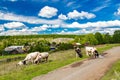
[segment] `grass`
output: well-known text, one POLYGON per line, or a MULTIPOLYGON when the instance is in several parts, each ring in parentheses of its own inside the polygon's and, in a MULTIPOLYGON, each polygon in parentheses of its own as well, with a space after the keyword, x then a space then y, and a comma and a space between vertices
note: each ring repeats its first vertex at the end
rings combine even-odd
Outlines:
POLYGON ((25 57, 27 55, 25 54, 15 54, 11 55, 8 55, 0 56, 0 59, 5 59, 10 58, 14 58, 19 56, 20 57, 25 57))
POLYGON ((106 73, 107 74, 103 76, 101 80, 120 80, 120 60, 118 61, 114 64, 113 65, 111 69, 106 73))
MULTIPOLYGON (((76 59, 74 50, 70 49, 72 50, 61 51, 50 54, 49 61, 46 63, 44 62, 37 65, 28 64, 30 65, 16 67, 15 65, 17 62, 18 61, 11 62, 6 64, 6 63, 0 66, 0 80, 30 80, 34 77, 40 75, 45 74, 56 69, 66 65, 70 64, 74 62, 83 60, 87 58, 88 57, 84 56, 83 58, 77 58, 76 59)), ((95 47, 97 47, 99 52, 102 53, 102 52, 115 46, 119 46, 120 44, 109 44, 105 45, 100 45, 95 47)), ((82 49, 83 56, 84 55, 86 55, 83 53, 85 53, 84 49, 82 49)))
MULTIPOLYGON (((45 63, 43 63, 36 65, 30 65, 32 64, 28 65, 19 67, 12 66, 10 67, 10 65, 15 65, 15 63, 11 64, 12 62, 8 64, 4 64, 4 65, 0 70, 4 68, 5 71, 3 72, 0 71, 0 80, 29 80, 35 76, 39 76, 38 75, 49 73, 48 72, 58 68, 66 65, 79 60, 82 60, 79 58, 76 59, 75 57, 74 50, 68 50, 66 51, 62 51, 54 53, 50 55, 49 62, 45 63), (5 67, 5 66, 9 66, 9 67, 5 67), (13 69, 12 71, 10 70, 13 69)), ((86 57, 82 58, 83 59, 86 57)))
POLYGON ((98 45, 97 48, 100 53, 102 53, 106 50, 107 50, 116 46, 120 46, 120 44, 107 44, 103 45, 98 45))

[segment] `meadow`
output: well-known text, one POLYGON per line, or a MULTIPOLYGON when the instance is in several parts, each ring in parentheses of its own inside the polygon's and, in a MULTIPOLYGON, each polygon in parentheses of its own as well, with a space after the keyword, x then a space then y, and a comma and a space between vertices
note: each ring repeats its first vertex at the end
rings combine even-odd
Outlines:
POLYGON ((106 72, 106 74, 100 79, 103 80, 120 80, 120 60, 118 61, 112 65, 112 66, 108 72, 106 72))
MULTIPOLYGON (((109 49, 115 46, 120 46, 119 33, 115 33, 112 35, 107 34, 103 34, 96 32, 98 33, 93 34, 79 35, 38 35, 20 36, 0 36, 0 55, 0 60, 5 60, 13 58, 11 59, 13 59, 17 57, 23 57, 23 58, 15 60, 13 60, 9 62, 5 62, 3 61, 0 65, 0 80, 30 80, 34 77, 40 75, 46 74, 49 72, 59 68, 75 62, 84 60, 89 58, 85 55, 84 46, 84 44, 88 43, 90 46, 94 46, 97 47, 98 51, 102 54, 104 51, 109 49), (56 50, 57 51, 50 52, 49 61, 47 62, 43 62, 37 65, 36 64, 32 64, 21 66, 16 66, 16 65, 20 60, 24 59, 24 58, 28 53, 36 51, 40 51, 41 52, 46 51, 50 51, 50 45, 54 43, 56 46, 56 44, 60 44, 59 45, 56 50), (29 48, 30 48, 28 52, 23 54, 9 54, 5 53, 4 55, 4 49, 9 46, 13 46, 11 45, 20 45, 29 46, 29 48), (76 58, 74 49, 73 48, 73 44, 75 43, 78 42, 82 44, 81 49, 82 49, 82 53, 84 57, 82 58, 76 58), (67 38, 74 39, 71 41, 67 41, 67 43, 56 43, 59 41, 53 42, 51 41, 57 38, 67 38)), ((120 32, 119 30, 118 32, 120 32)), ((116 73, 118 73, 117 71, 116 73)))
MULTIPOLYGON (((30 80, 34 77, 40 75, 47 74, 47 73, 63 66, 70 64, 74 62, 81 61, 86 59, 89 58, 85 56, 85 52, 83 47, 82 50, 82 52, 84 56, 83 58, 76 58, 75 53, 73 49, 66 50, 54 52, 50 54, 49 61, 47 62, 43 62, 37 65, 36 64, 32 64, 21 66, 16 66, 16 63, 19 61, 15 61, 7 63, 1 64, 0 69, 0 80, 30 80)), ((99 52, 102 53, 106 50, 107 50, 115 46, 120 46, 120 44, 106 44, 104 45, 99 45, 95 47, 97 47, 99 52)), ((25 54, 21 55, 19 56, 25 56, 25 54)), ((4 59, 8 57, 6 56, 5 56, 4 59)), ((15 57, 17 56, 12 56, 12 58, 15 57)))

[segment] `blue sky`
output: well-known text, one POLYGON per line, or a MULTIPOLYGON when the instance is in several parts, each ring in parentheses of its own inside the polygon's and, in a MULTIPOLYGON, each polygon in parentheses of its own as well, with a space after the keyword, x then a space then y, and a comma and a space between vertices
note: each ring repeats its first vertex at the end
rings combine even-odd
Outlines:
POLYGON ((115 30, 120 30, 120 1, 118 0, 0 0, 0 35, 20 35, 39 34, 82 34, 99 32, 102 33, 108 33, 113 34, 115 30))

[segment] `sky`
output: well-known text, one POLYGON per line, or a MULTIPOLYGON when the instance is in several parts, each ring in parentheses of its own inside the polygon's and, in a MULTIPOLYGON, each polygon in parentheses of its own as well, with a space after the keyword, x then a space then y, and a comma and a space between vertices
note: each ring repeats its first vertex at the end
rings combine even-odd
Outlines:
POLYGON ((120 1, 118 0, 0 0, 0 35, 22 35, 41 34, 84 34, 100 32, 101 33, 108 33, 113 34, 115 30, 120 30, 120 1))

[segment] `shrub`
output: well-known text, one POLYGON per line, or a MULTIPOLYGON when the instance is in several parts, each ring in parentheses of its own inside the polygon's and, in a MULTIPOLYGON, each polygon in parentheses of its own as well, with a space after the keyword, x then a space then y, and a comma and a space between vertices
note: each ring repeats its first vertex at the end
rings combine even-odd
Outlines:
POLYGON ((73 45, 69 43, 60 43, 58 47, 57 46, 57 50, 64 50, 73 49, 73 45))

